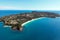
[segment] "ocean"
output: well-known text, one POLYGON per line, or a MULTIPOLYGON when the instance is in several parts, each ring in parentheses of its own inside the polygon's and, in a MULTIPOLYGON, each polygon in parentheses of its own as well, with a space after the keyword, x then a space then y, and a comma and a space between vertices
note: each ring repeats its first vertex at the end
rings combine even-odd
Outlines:
MULTIPOLYGON (((48 18, 44 17, 39 19, 38 19, 29 23, 25 25, 23 31, 22 32, 15 30, 11 30, 10 27, 4 28, 3 25, 4 27, 4 23, 0 22, 0 40, 60 40, 60 17, 54 18, 48 18)), ((0 10, 0 17, 4 16, 9 15, 17 14, 27 12, 31 12, 33 10, 0 10)), ((48 12, 53 12, 59 14, 60 14, 60 11, 45 11, 48 12)), ((44 12, 43 10, 42 12, 44 12)))

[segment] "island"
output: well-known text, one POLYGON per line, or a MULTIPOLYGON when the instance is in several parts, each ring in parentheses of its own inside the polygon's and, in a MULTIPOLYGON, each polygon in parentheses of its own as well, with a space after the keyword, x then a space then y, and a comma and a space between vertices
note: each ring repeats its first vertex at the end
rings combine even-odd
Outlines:
POLYGON ((60 14, 55 13, 51 12, 44 12, 32 11, 33 12, 28 12, 17 14, 11 15, 0 17, 0 22, 4 22, 4 26, 5 25, 11 26, 11 29, 16 30, 22 31, 23 30, 23 26, 21 26, 23 23, 28 21, 34 19, 38 18, 43 17, 53 18, 60 17, 60 14))

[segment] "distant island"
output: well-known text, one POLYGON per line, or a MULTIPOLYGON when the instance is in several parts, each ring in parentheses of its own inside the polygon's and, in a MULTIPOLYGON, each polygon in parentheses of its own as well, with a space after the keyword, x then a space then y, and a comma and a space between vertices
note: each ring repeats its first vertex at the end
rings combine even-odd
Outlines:
POLYGON ((29 12, 17 14, 6 16, 4 16, 0 18, 0 22, 4 22, 4 25, 12 26, 11 29, 18 30, 22 31, 23 29, 24 28, 20 25, 22 24, 23 24, 23 23, 36 18, 44 17, 53 18, 60 17, 60 14, 55 13, 51 12, 43 12, 31 11, 33 12, 29 12))

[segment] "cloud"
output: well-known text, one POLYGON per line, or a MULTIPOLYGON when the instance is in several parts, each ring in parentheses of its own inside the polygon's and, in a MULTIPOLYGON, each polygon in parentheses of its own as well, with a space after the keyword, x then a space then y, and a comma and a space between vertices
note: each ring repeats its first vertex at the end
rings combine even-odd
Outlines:
POLYGON ((0 6, 0 10, 31 10, 31 8, 19 7, 7 6, 0 6))
POLYGON ((0 6, 0 10, 13 10, 18 9, 18 8, 10 6, 0 6))
POLYGON ((33 8, 34 7, 28 8, 30 7, 26 8, 28 7, 22 7, 18 6, 20 7, 8 6, 0 6, 0 10, 60 10, 60 8, 59 7, 55 8, 57 7, 45 7, 37 8, 39 7, 33 8))

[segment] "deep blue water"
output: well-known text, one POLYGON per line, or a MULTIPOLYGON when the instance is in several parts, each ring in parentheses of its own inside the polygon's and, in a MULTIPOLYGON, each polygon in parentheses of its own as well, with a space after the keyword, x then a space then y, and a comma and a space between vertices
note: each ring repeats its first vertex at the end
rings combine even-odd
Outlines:
MULTIPOLYGON (((12 30, 9 28, 5 28, 4 29, 3 24, 4 23, 0 22, 0 40, 60 40, 60 18, 42 18, 40 19, 27 24, 24 26, 24 30, 22 32, 18 31, 12 30)), ((6 10, 1 11, 0 9, 0 17, 7 15, 20 13, 23 12, 31 12, 31 9, 30 11, 28 10, 23 11, 19 10, 21 11, 17 10, 13 11, 14 10, 6 11, 8 10, 4 11, 6 10)), ((59 11, 48 11, 51 12, 60 13, 59 11)))

